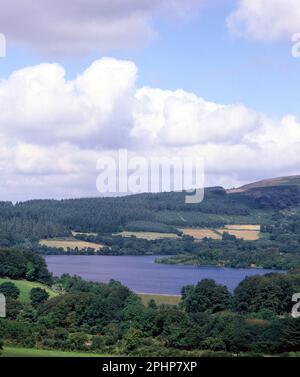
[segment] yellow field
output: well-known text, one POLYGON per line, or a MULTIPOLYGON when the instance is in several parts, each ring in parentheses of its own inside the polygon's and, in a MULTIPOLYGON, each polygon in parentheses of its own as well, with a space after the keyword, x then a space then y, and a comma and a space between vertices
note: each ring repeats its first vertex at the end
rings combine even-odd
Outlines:
POLYGON ((237 224, 233 224, 231 225, 225 225, 225 227, 224 228, 232 230, 238 230, 255 231, 260 231, 260 225, 253 225, 237 224))
POLYGON ((93 233, 79 232, 71 231, 72 235, 75 236, 80 234, 88 236, 97 236, 97 233, 93 233))
POLYGON ((214 230, 205 228, 180 228, 182 229, 178 229, 183 232, 184 235, 188 235, 193 237, 196 239, 204 239, 205 237, 213 239, 220 239, 222 238, 220 234, 217 234, 214 230))
POLYGON ((73 239, 75 240, 69 240, 49 239, 43 239, 39 241, 39 244, 44 245, 48 247, 58 248, 62 248, 66 251, 69 249, 73 249, 77 248, 80 250, 88 248, 91 248, 95 250, 101 250, 104 246, 99 244, 73 239))
POLYGON ((136 238, 140 238, 148 240, 153 240, 165 238, 179 238, 179 236, 173 233, 169 233, 149 232, 138 232, 122 231, 124 232, 116 233, 113 235, 118 235, 124 237, 128 237, 135 236, 136 238))
POLYGON ((217 231, 222 234, 225 232, 229 233, 229 234, 233 235, 237 238, 252 241, 254 241, 259 239, 260 232, 256 230, 238 230, 226 228, 221 228, 223 229, 218 229, 217 231))

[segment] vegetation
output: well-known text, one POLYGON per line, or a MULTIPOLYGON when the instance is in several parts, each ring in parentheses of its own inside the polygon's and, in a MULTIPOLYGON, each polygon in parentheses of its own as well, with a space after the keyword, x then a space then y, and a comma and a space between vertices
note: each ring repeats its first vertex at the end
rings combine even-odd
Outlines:
POLYGON ((19 289, 20 293, 19 297, 18 297, 21 302, 30 302, 30 293, 33 288, 40 288, 45 290, 49 295, 49 297, 54 297, 58 295, 58 293, 51 289, 49 286, 36 282, 24 280, 14 280, 6 278, 0 278, 0 285, 3 283, 7 282, 11 282, 19 289))
MULTIPOLYGON (((174 302, 170 305, 160 303, 157 297, 150 297, 145 306, 140 297, 121 284, 112 280, 108 284, 88 282, 80 278, 67 275, 52 280, 52 284, 60 295, 50 298, 42 288, 32 289, 30 293, 31 301, 24 302, 11 297, 7 297, 7 318, 0 320, 0 337, 8 348, 4 347, 4 356, 78 356, 77 352, 92 354, 151 356, 196 356, 267 355, 295 355, 300 349, 300 319, 290 318, 292 294, 300 289, 300 272, 295 270, 285 274, 275 273, 247 278, 242 281, 232 294, 227 288, 208 279, 182 288, 182 297, 178 304, 174 302)), ((3 261, 7 266, 10 259, 9 251, 2 255, 3 261)))
POLYGON ((277 269, 287 269, 300 267, 300 231, 298 225, 300 217, 300 187, 297 180, 283 180, 280 185, 251 185, 240 190, 225 190, 219 186, 205 189, 204 201, 197 204, 185 204, 185 193, 176 192, 153 194, 143 194, 117 198, 92 198, 69 200, 36 200, 14 204, 7 202, 0 202, 0 247, 35 251, 41 254, 110 255, 158 255, 175 257, 160 259, 159 263, 178 263, 240 267, 261 267, 277 269))
POLYGON ((145 294, 147 293, 141 294, 141 293, 137 295, 141 298, 142 302, 145 306, 149 305, 150 301, 154 300, 158 305, 164 305, 162 304, 169 305, 175 305, 179 304, 181 297, 180 295, 176 295, 158 294, 145 294))
POLYGON ((107 356, 109 355, 104 355, 95 353, 77 352, 69 352, 56 350, 36 349, 32 348, 10 347, 4 347, 3 352, 1 356, 4 357, 102 357, 107 356))

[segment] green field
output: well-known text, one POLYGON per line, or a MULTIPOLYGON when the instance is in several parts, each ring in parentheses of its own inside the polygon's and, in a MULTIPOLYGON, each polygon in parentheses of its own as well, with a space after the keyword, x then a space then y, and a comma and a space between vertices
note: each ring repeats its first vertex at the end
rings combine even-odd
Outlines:
POLYGON ((37 349, 12 347, 4 347, 4 349, 1 355, 1 357, 101 357, 108 356, 108 355, 92 353, 74 352, 68 352, 52 350, 37 349))
POLYGON ((5 282, 11 282, 15 284, 19 289, 20 291, 20 295, 19 297, 20 301, 25 302, 29 302, 30 292, 32 288, 40 288, 45 289, 48 293, 50 297, 54 297, 58 295, 59 294, 55 292, 48 287, 42 284, 36 282, 32 282, 23 280, 15 280, 4 278, 6 279, 0 278, 0 284, 4 283, 5 282))
POLYGON ((172 295, 154 294, 144 294, 142 293, 137 295, 141 298, 144 305, 147 305, 151 299, 155 300, 155 302, 159 305, 165 304, 172 305, 177 305, 179 302, 181 298, 181 296, 177 295, 172 295))
POLYGON ((113 235, 118 236, 127 237, 131 237, 133 236, 137 238, 140 238, 148 240, 167 239, 181 238, 176 234, 174 233, 166 233, 154 232, 134 231, 124 231, 122 232, 113 234, 113 235))

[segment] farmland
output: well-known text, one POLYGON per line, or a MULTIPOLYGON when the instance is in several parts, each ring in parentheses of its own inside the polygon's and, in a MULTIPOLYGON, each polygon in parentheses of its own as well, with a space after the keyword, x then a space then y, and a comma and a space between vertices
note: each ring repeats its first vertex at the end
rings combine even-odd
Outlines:
POLYGON ((254 231, 260 231, 260 225, 256 224, 257 225, 247 224, 234 224, 232 225, 225 225, 224 228, 231 230, 237 230, 254 231))
POLYGON ((260 225, 250 225, 240 224, 238 225, 227 225, 223 228, 222 229, 218 229, 217 231, 222 234, 222 233, 226 232, 240 239, 242 239, 250 241, 254 241, 259 239, 260 235, 260 225))
POLYGON ((131 237, 133 236, 137 238, 140 238, 148 240, 166 239, 175 238, 179 238, 179 236, 174 233, 169 233, 149 232, 140 232, 122 231, 124 232, 116 233, 113 235, 118 235, 124 237, 131 237))
POLYGON ((216 240, 220 240, 222 237, 222 233, 226 232, 240 239, 252 241, 259 239, 260 229, 260 225, 243 224, 231 225, 227 225, 223 228, 216 229, 202 228, 180 228, 183 234, 191 236, 199 240, 206 238, 210 238, 216 240))
POLYGON ((184 235, 188 235, 194 237, 194 238, 199 240, 200 239, 209 238, 216 239, 220 239, 222 238, 221 235, 212 229, 204 228, 180 228, 180 230, 184 235))
POLYGON ((43 245, 52 248, 61 248, 67 251, 68 249, 73 250, 71 249, 76 249, 81 250, 90 248, 98 251, 102 249, 103 245, 91 242, 89 242, 78 240, 74 238, 64 238, 62 239, 56 238, 54 239, 41 239, 39 242, 40 245, 43 245))
POLYGON ((71 231, 71 232, 74 237, 78 235, 94 236, 97 236, 97 233, 91 232, 81 232, 71 231))

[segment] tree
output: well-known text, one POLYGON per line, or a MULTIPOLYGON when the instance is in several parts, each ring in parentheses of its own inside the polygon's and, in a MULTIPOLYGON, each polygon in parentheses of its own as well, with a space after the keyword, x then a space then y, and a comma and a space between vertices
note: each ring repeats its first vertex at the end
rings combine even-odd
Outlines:
POLYGON ((18 288, 14 283, 10 282, 5 282, 0 285, 0 293, 1 293, 7 298, 17 299, 18 298, 20 294, 20 290, 18 288))
POLYGON ((182 288, 182 304, 188 313, 193 313, 209 311, 213 313, 227 309, 228 309, 231 303, 231 296, 226 286, 221 285, 217 284, 214 280, 208 279, 204 279, 195 286, 186 286, 182 288))
POLYGON ((30 292, 30 298, 32 306, 37 306, 43 303, 48 300, 49 296, 49 295, 46 291, 46 290, 39 288, 32 288, 30 292))

